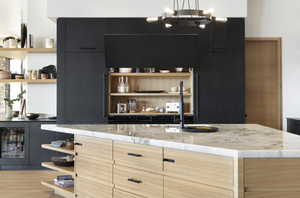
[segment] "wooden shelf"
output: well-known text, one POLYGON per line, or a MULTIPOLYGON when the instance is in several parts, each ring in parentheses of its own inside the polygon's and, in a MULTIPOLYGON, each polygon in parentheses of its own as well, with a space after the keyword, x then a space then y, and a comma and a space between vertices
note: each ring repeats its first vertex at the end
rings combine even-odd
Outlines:
MULTIPOLYGON (((139 97, 148 96, 146 97, 150 96, 154 96, 169 97, 179 97, 179 93, 110 93, 110 96, 135 96, 139 97)), ((185 93, 184 96, 191 96, 191 94, 187 93, 185 93)))
MULTIPOLYGON (((179 113, 164 113, 152 112, 146 113, 148 112, 141 112, 137 113, 109 113, 110 116, 130 116, 137 115, 141 116, 145 115, 143 116, 160 115, 178 115, 179 117, 179 113)), ((194 115, 191 113, 185 113, 185 115, 194 115)))
POLYGON ((44 167, 49 169, 58 171, 64 173, 74 176, 75 176, 74 167, 65 167, 53 165, 55 164, 52 162, 43 162, 41 165, 44 167))
POLYGON ((71 155, 75 155, 75 154, 74 150, 73 150, 62 148, 53 147, 52 145, 48 144, 42 144, 41 146, 42 148, 58 152, 69 154, 71 155))
POLYGON ((56 79, 50 79, 42 80, 44 79, 33 80, 17 79, 2 79, 1 78, 0 83, 24 83, 39 84, 45 84, 56 83, 56 79))
POLYGON ((11 51, 18 52, 34 53, 54 53, 56 52, 56 48, 0 48, 0 52, 7 51, 13 52, 11 51))
POLYGON ((186 78, 191 77, 192 74, 190 73, 110 73, 110 76, 120 76, 137 77, 169 77, 186 78))
POLYGON ((14 59, 24 59, 27 54, 30 53, 34 53, 38 54, 45 53, 56 53, 56 49, 54 48, 0 48, 0 56, 1 56, 14 59))
POLYGON ((66 198, 73 198, 74 196, 74 187, 61 187, 57 185, 56 185, 51 181, 42 181, 41 183, 42 185, 52 189, 53 190, 57 193, 61 195, 66 198))

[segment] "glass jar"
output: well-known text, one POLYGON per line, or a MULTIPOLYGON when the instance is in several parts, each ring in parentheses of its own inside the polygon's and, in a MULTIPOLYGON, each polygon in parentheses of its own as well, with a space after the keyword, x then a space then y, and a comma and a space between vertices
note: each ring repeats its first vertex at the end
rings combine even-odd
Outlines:
POLYGON ((129 109, 129 113, 136 113, 137 109, 137 103, 136 99, 129 99, 128 102, 129 109))

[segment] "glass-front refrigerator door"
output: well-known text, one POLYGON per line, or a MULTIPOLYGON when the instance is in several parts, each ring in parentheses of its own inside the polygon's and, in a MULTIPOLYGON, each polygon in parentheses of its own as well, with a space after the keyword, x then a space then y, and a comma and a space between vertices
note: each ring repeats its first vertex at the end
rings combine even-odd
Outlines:
POLYGON ((24 165, 27 163, 28 159, 27 152, 28 154, 28 131, 27 127, 17 127, 11 126, 13 127, 0 127, 0 166, 7 165, 24 165))

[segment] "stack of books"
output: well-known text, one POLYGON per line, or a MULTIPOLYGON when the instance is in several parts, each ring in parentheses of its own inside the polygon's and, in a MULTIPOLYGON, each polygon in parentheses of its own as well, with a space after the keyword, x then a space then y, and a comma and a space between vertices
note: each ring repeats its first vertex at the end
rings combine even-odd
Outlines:
POLYGON ((74 180, 71 175, 65 175, 61 176, 56 176, 58 177, 54 179, 54 184, 61 187, 69 187, 74 186, 74 180))

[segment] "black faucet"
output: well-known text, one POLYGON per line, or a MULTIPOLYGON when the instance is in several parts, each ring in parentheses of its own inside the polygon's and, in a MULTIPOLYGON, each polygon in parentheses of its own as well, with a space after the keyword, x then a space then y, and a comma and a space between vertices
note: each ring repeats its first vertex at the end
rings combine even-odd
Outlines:
POLYGON ((179 106, 180 110, 179 108, 180 118, 180 126, 183 130, 184 128, 184 100, 183 85, 183 81, 180 81, 180 104, 179 106))
POLYGON ((217 127, 209 126, 189 126, 185 127, 184 122, 184 98, 183 85, 183 81, 180 81, 180 103, 179 107, 180 119, 180 126, 183 132, 201 133, 213 133, 218 131, 219 129, 217 127))

